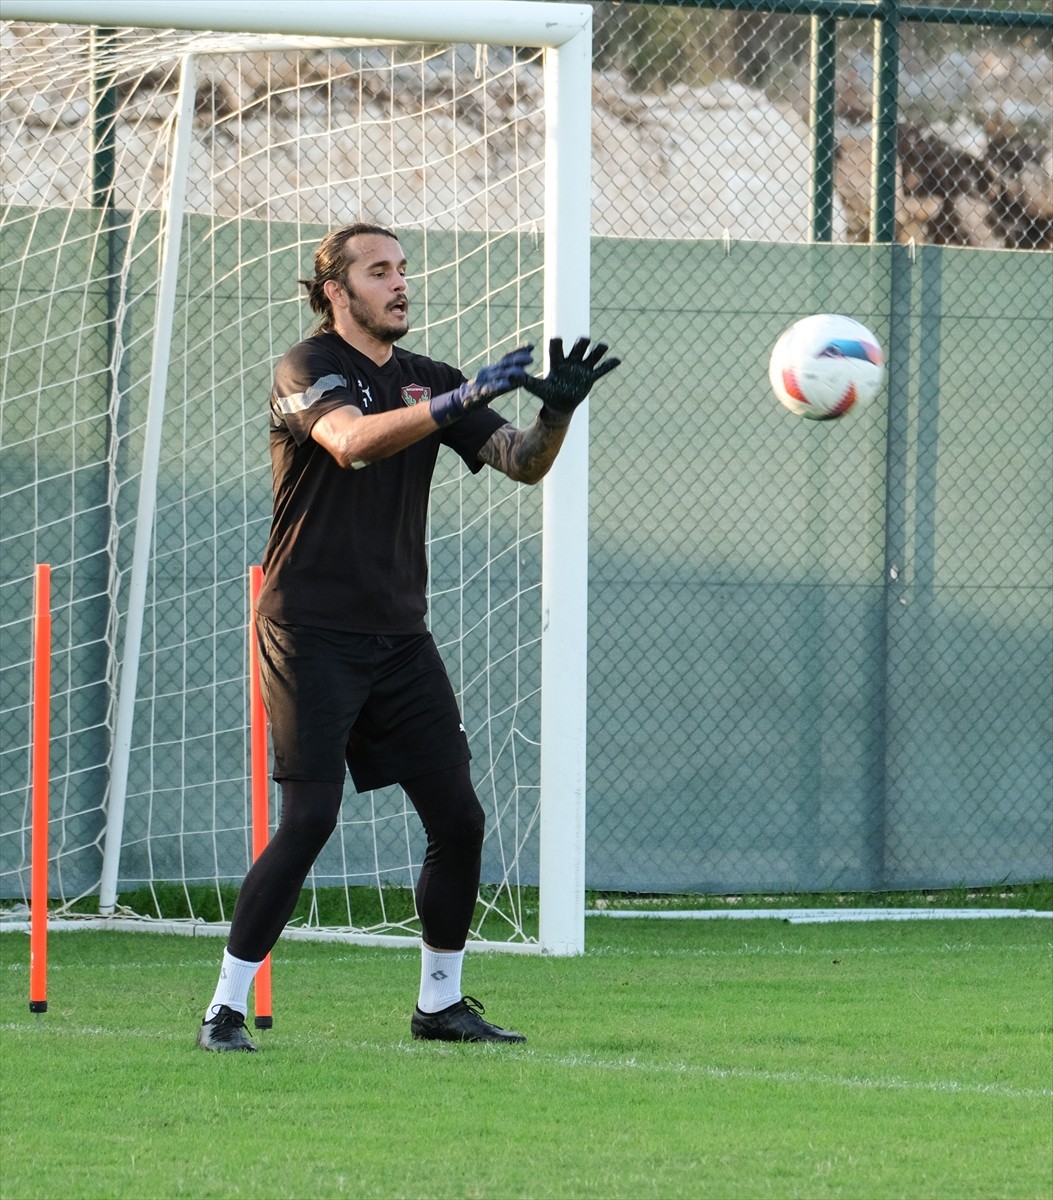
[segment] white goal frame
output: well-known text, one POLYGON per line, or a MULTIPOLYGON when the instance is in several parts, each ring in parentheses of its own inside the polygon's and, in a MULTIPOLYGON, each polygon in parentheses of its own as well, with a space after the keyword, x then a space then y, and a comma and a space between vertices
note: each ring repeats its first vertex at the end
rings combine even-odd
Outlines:
MULTIPOLYGON (((508 0, 497 3, 463 0, 317 0, 300 5, 283 0, 255 0, 217 6, 213 0, 6 0, 3 19, 111 27, 140 27, 375 41, 543 47, 546 95, 543 325, 545 344, 552 335, 574 338, 589 333, 592 13, 587 5, 508 0)), ((588 457, 588 413, 583 404, 554 467, 543 484, 539 885, 540 905, 537 951, 558 956, 584 952, 588 457)), ((142 607, 154 501, 149 484, 156 475, 167 366, 166 319, 171 325, 171 300, 162 288, 158 303, 158 319, 131 585, 131 606, 119 686, 114 763, 109 802, 100 899, 103 913, 115 898, 123 824, 127 766, 142 627, 142 607)), ((168 201, 164 262, 178 262, 181 202, 178 183, 168 201)))

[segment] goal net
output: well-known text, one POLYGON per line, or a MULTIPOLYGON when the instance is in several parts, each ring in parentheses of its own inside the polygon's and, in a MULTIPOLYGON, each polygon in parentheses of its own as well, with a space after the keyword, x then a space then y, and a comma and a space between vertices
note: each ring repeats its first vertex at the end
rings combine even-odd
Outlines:
MULTIPOLYGON (((472 370, 520 343, 587 329, 587 111, 553 138, 552 97, 583 107, 562 46, 581 36, 581 8, 553 34, 550 5, 517 4, 517 45, 504 45, 480 5, 427 5, 386 5, 303 6, 341 18, 330 31, 234 32, 7 20, 1 25, 3 174, 0 195, 2 378, 2 796, 0 898, 10 915, 29 895, 30 661, 34 563, 52 564, 53 665, 49 890, 56 915, 102 913, 155 928, 160 920, 221 932, 251 856, 248 654, 248 571, 261 557, 271 515, 266 401, 275 360, 315 324, 297 281, 311 274, 314 246, 328 230, 362 219, 395 229, 408 255, 415 327, 403 345, 472 370), (440 42, 432 26, 442 13, 454 35, 440 42), (570 194, 582 162, 586 199, 570 194), (395 35, 376 29, 380 9, 395 35)), ((572 743, 583 731, 583 536, 584 441, 578 437, 542 490, 518 487, 494 471, 471 477, 454 456, 441 456, 430 516, 430 621, 461 702, 488 824, 475 941, 563 952, 581 950, 583 750, 572 743), (561 500, 564 532, 552 535, 544 512, 561 500), (544 750, 546 722, 562 733, 544 750)), ((417 817, 399 788, 358 796, 349 784, 338 829, 316 864, 289 933, 408 938, 418 933, 410 892, 425 848, 417 817)), ((537 405, 510 395, 497 406, 511 421, 530 422, 537 405)), ((69 6, 24 3, 4 11, 24 18, 69 6)), ((186 24, 207 5, 174 4, 167 19, 186 24)), ((99 23, 120 5, 91 6, 99 23)))

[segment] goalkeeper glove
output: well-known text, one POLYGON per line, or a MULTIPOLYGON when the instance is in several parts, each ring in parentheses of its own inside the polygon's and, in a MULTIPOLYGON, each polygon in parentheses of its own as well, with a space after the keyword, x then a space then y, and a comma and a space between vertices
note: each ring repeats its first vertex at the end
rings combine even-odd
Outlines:
POLYGON ((586 355, 589 338, 578 338, 568 355, 564 355, 562 339, 554 336, 549 343, 549 373, 543 378, 527 376, 523 386, 542 400, 544 407, 559 416, 568 419, 579 404, 586 398, 595 382, 620 364, 620 359, 611 358, 601 362, 608 348, 605 344, 599 343, 586 355))
POLYGON ((497 362, 480 369, 474 379, 464 382, 456 389, 432 398, 430 402, 431 416, 440 427, 453 423, 475 408, 488 404, 494 399, 524 384, 527 378, 526 368, 531 363, 533 346, 528 345, 517 348, 505 355, 497 362))

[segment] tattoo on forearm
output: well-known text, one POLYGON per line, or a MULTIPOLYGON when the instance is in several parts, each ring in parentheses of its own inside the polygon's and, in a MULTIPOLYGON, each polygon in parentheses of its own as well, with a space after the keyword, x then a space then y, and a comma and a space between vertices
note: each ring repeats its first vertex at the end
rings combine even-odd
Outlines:
POLYGON ((487 464, 518 481, 533 483, 543 478, 551 466, 565 438, 568 425, 552 426, 538 420, 523 431, 508 424, 498 429, 480 451, 480 456, 487 464))

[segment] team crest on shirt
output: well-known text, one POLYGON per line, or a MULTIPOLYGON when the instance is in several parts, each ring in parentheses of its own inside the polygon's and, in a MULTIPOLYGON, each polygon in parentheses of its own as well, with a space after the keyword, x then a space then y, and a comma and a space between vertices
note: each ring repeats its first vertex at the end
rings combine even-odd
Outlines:
POLYGON ((412 406, 422 402, 430 401, 431 397, 431 388, 426 386, 413 384, 402 388, 401 393, 403 401, 407 406, 412 406))

